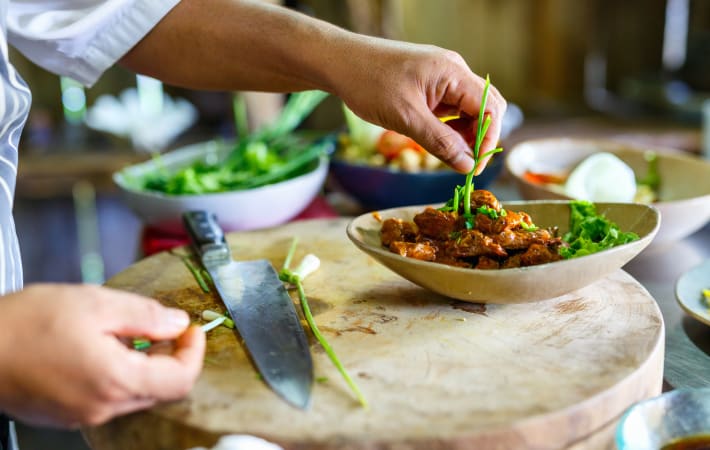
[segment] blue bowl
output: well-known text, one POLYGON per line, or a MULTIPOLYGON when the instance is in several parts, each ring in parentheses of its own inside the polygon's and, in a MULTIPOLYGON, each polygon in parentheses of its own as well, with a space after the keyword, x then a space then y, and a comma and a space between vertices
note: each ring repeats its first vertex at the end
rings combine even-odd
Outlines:
MULTIPOLYGON (((448 169, 411 173, 393 170, 387 167, 380 167, 348 162, 334 157, 330 164, 330 175, 345 192, 356 200, 363 208, 372 210, 406 206, 442 203, 452 198, 455 186, 465 184, 465 175, 448 169)), ((497 154, 482 174, 474 178, 475 189, 485 188, 493 182, 500 173, 503 166, 503 158, 497 154)))

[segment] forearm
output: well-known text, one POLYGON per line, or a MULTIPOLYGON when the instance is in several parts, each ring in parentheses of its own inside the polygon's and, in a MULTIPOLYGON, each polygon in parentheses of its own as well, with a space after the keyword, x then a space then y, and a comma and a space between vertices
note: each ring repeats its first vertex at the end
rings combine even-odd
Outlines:
MULTIPOLYGON (((409 136, 458 171, 467 172, 472 168, 471 150, 460 130, 455 130, 439 121, 440 116, 461 115, 466 122, 467 132, 473 133, 479 113, 485 81, 472 72, 462 57, 454 52, 432 46, 407 43, 356 34, 327 23, 283 8, 252 0, 183 0, 121 61, 129 69, 161 79, 169 84, 198 89, 288 92, 318 88, 339 97, 357 114, 364 119, 409 136)), ((483 154, 495 147, 500 134, 500 125, 506 102, 494 87, 484 111, 493 119, 480 148, 483 154)))
POLYGON ((161 79, 169 84, 197 89, 278 91, 285 92, 317 88, 333 92, 332 74, 329 68, 338 53, 359 42, 368 39, 319 20, 263 2, 235 0, 183 0, 135 47, 120 62, 131 70, 161 79))

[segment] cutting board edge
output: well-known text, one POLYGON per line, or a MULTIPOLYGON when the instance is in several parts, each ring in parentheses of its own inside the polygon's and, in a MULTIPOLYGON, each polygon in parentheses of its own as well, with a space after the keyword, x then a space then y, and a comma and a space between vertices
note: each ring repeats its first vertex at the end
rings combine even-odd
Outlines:
MULTIPOLYGON (((609 425, 618 420, 626 409, 633 403, 660 394, 662 388, 665 330, 661 325, 657 341, 648 359, 639 367, 618 383, 581 403, 550 413, 528 418, 503 427, 453 438, 406 439, 383 441, 357 440, 342 438, 326 442, 307 440, 295 442, 286 442, 268 435, 259 436, 288 450, 465 450, 473 447, 500 450, 525 448, 531 450, 555 448, 568 448, 578 450, 587 448, 585 442, 608 442, 612 436, 597 436, 602 431, 613 432, 614 426, 609 425), (594 416, 599 420, 576 422, 584 409, 595 408, 612 413, 594 416), (543 430, 548 428, 566 429, 565 439, 552 443, 548 441, 549 434, 543 430), (633 393, 631 398, 612 407, 615 389, 633 393)), ((144 439, 153 439, 157 436, 163 436, 167 441, 150 443, 152 449, 159 450, 187 449, 196 446, 212 446, 222 435, 239 432, 234 430, 213 430, 195 425, 181 424, 183 433, 174 433, 175 421, 155 410, 149 410, 118 418, 102 426, 82 429, 82 433, 91 447, 103 450, 116 450, 128 448, 146 448, 144 439)))

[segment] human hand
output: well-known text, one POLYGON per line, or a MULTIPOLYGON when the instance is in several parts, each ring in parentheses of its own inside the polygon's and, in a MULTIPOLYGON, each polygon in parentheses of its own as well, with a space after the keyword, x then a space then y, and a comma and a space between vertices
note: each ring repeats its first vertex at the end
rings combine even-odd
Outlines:
POLYGON ((45 285, 31 286, 19 292, 0 297, 0 409, 14 417, 33 424, 66 427, 101 424, 115 416, 150 407, 158 402, 178 399, 187 395, 201 370, 205 345, 204 333, 196 326, 189 327, 189 317, 184 311, 164 307, 156 301, 133 294, 91 285, 45 285), (119 339, 138 336, 154 340, 176 339, 171 354, 146 354, 129 348, 119 339))
MULTIPOLYGON (((349 46, 347 57, 349 63, 334 67, 332 76, 335 93, 358 115, 368 121, 411 137, 431 153, 459 172, 469 172, 473 167, 472 151, 471 146, 475 137, 485 80, 472 72, 461 56, 454 52, 432 46, 412 44, 375 38, 362 37, 355 39, 356 44, 349 46), (439 117, 460 116, 461 118, 450 124, 441 123, 439 117)), ((491 117, 491 124, 480 146, 480 156, 495 148, 500 136, 502 120, 506 107, 506 102, 496 88, 491 85, 484 113, 491 117)), ((490 157, 486 157, 477 168, 477 174, 482 171, 490 157)))

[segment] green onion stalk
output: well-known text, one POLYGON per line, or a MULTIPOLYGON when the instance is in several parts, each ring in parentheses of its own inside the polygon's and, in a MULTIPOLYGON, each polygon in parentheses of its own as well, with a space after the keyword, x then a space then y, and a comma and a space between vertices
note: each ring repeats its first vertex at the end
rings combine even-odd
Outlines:
POLYGON ((283 281, 292 284, 297 289, 301 306, 306 320, 314 335, 346 382, 363 408, 368 409, 368 403, 364 396, 357 385, 338 358, 333 349, 319 330, 311 312, 308 301, 302 281, 309 272, 316 269, 311 265, 306 262, 306 257, 300 267, 292 271, 288 269, 298 241, 294 238, 283 267, 279 274, 279 278, 283 281), (308 265, 312 266, 309 268, 303 268, 308 265))
MULTIPOLYGON (((485 115, 485 110, 490 84, 490 79, 487 75, 482 97, 477 126, 477 132, 473 150, 474 166, 467 175, 464 187, 463 186, 464 216, 466 222, 466 226, 469 230, 474 227, 474 217, 471 211, 470 199, 474 186, 473 177, 479 166, 482 159, 494 154, 502 151, 502 148, 496 148, 480 155, 480 147, 491 123, 491 117, 485 115)), ((459 197, 455 191, 454 196, 455 201, 459 197)), ((458 210, 458 201, 453 205, 458 210)), ((457 187, 457 192, 460 188, 461 187, 457 187)))

